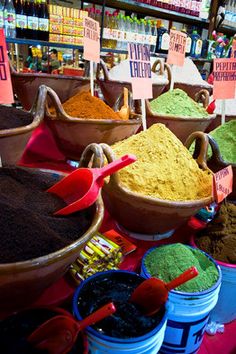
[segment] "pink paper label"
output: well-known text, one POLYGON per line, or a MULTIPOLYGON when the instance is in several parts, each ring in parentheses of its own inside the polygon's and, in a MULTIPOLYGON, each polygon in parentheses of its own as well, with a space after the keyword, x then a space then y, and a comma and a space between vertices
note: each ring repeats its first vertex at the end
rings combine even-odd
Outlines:
POLYGON ((174 30, 170 30, 170 40, 167 61, 168 64, 172 64, 178 66, 183 66, 184 64, 185 55, 186 49, 187 36, 186 34, 179 31, 174 30))
POLYGON ((84 49, 84 59, 98 63, 100 62, 100 31, 99 22, 94 20, 93 19, 88 17, 84 17, 83 21, 84 33, 83 41, 84 49))
POLYGON ((128 43, 128 50, 130 69, 130 74, 131 78, 132 86, 133 99, 145 99, 152 98, 152 85, 151 72, 150 53, 150 49, 149 45, 143 44, 132 43, 128 43))
POLYGON ((3 29, 0 29, 0 104, 10 104, 14 102, 13 92, 12 87, 11 78, 8 60, 6 45, 6 43, 3 29))
POLYGON ((225 58, 221 59, 214 59, 214 65, 213 72, 214 76, 213 87, 213 93, 214 99, 231 99, 235 98, 236 78, 236 58, 225 58))

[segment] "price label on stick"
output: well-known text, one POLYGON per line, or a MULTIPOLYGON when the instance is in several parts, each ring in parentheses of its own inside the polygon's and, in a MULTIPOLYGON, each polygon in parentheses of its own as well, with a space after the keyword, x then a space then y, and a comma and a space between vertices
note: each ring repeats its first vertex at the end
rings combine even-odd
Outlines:
POLYGON ((84 49, 84 59, 98 63, 100 62, 100 31, 99 22, 89 17, 84 17, 83 21, 84 33, 83 41, 84 49))
POLYGON ((10 104, 14 102, 13 92, 12 87, 10 71, 8 60, 6 44, 5 38, 4 34, 3 29, 0 29, 0 104, 10 104))
POLYGON ((214 174, 214 191, 215 197, 218 203, 219 203, 225 199, 232 191, 233 179, 233 174, 232 167, 230 164, 229 166, 221 170, 214 174))
POLYGON ((170 30, 170 40, 168 54, 167 59, 167 63, 171 65, 182 66, 184 65, 185 53, 186 50, 187 34, 184 33, 179 31, 174 30, 170 30))
POLYGON ((143 44, 132 43, 128 43, 128 52, 130 68, 130 72, 132 87, 133 99, 145 99, 152 98, 152 84, 151 73, 150 52, 149 45, 143 44))
POLYGON ((213 76, 214 74, 213 89, 213 95, 214 99, 231 99, 235 98, 236 76, 236 58, 224 58, 222 59, 214 59, 213 76))

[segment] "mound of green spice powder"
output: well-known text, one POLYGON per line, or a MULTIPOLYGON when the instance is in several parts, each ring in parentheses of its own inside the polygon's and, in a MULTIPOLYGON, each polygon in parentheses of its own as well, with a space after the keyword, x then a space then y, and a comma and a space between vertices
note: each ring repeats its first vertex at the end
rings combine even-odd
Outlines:
POLYGON ((145 257, 145 265, 148 272, 151 276, 161 278, 166 284, 181 274, 186 270, 192 266, 196 267, 199 273, 196 277, 176 288, 176 290, 187 292, 199 292, 210 288, 215 284, 219 277, 217 269, 212 261, 206 257, 203 253, 198 250, 182 244, 178 243, 175 244, 167 245, 156 248, 145 257))
POLYGON ((223 159, 225 161, 236 164, 236 120, 232 120, 218 127, 214 130, 209 133, 214 139, 217 143, 220 151, 221 156, 223 159))
POLYGON ((207 118, 208 114, 204 108, 187 95, 187 93, 180 89, 174 89, 174 90, 166 92, 150 102, 151 110, 155 113, 164 115, 188 117, 197 118, 207 118))

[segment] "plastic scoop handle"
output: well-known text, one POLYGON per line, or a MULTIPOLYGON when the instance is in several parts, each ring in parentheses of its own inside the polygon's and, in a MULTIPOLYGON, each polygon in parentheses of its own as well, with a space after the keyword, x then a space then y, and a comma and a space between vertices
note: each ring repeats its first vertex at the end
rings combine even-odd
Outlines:
POLYGON ((127 154, 116 160, 112 162, 101 168, 94 169, 95 172, 98 179, 103 178, 101 179, 105 179, 108 176, 129 165, 137 160, 136 156, 131 154, 127 154))
POLYGON ((172 290, 186 282, 192 279, 198 275, 198 271, 196 267, 191 267, 188 269, 183 273, 176 278, 169 282, 170 283, 165 283, 165 286, 168 291, 172 290))
POLYGON ((37 348, 43 350, 47 350, 49 354, 65 354, 69 352, 72 348, 77 338, 79 332, 83 330, 87 327, 95 323, 100 321, 106 317, 113 314, 116 310, 115 306, 112 302, 105 305, 99 309, 82 320, 78 321, 71 317, 65 315, 61 315, 55 316, 50 319, 39 326, 27 339, 32 345, 37 348))

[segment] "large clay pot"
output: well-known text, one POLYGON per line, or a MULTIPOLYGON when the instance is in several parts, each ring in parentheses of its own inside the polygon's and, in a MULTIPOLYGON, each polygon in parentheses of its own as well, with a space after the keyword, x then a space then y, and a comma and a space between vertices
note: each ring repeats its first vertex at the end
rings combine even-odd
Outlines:
MULTIPOLYGON (((62 277, 68 269, 71 263, 73 263, 77 257, 79 252, 83 247, 94 235, 98 230, 102 222, 104 211, 103 203, 100 194, 95 204, 91 207, 92 209, 91 225, 85 233, 79 238, 67 246, 55 252, 36 258, 29 260, 10 263, 0 264, 0 311, 5 312, 16 311, 22 308, 29 307, 42 293, 46 289, 62 277)), ((54 178, 55 178, 55 183, 65 175, 55 171, 48 171, 44 170, 30 169, 31 172, 35 174, 39 178, 39 174, 47 174, 54 178)))
MULTIPOLYGON (((114 80, 109 79, 109 74, 106 66, 104 62, 101 59, 101 61, 97 68, 97 75, 96 80, 99 85, 105 100, 107 104, 113 107, 117 99, 123 91, 123 87, 127 87, 130 92, 132 91, 132 86, 130 82, 126 82, 122 81, 114 80), (100 69, 102 69, 104 78, 102 80, 99 76, 100 69)), ((159 84, 153 83, 152 88, 153 86, 153 97, 158 97, 164 90, 168 85, 168 80, 164 80, 167 81, 159 84)), ((164 71, 163 63, 159 60, 157 60, 154 64, 152 68, 152 72, 156 72, 157 67, 159 66, 159 71, 160 75, 163 75, 164 71)), ((169 76, 170 72, 168 72, 169 76)))
POLYGON ((44 109, 46 97, 46 91, 44 90, 38 91, 38 92, 33 105, 30 111, 33 117, 32 123, 28 125, 16 128, 0 130, 0 154, 3 165, 15 165, 19 161, 28 142, 34 130, 37 128, 44 118, 44 109))
MULTIPOLYGON (((213 198, 212 195, 206 198, 193 201, 170 201, 142 195, 130 191, 121 184, 118 173, 115 173, 110 176, 109 183, 105 183, 103 189, 103 196, 106 208, 113 217, 123 228, 134 233, 149 235, 155 235, 169 233, 187 221, 192 215, 196 214, 198 210, 212 202, 213 198)), ((208 143, 208 139, 206 134, 197 131, 195 137, 201 140, 201 152, 197 159, 198 164, 204 169, 208 169, 205 162, 206 151, 208 143)), ((104 144, 100 144, 100 148, 103 152, 109 162, 113 161, 116 157, 110 147, 104 144)), ((105 162, 101 160, 99 161, 102 165, 105 162)), ((102 154, 100 151, 100 157, 102 154)))
MULTIPOLYGON (((168 128, 184 143, 188 136, 192 133, 196 131, 205 131, 208 126, 216 117, 216 115, 212 114, 205 118, 199 118, 179 116, 175 116, 165 115, 159 114, 152 112, 150 104, 148 100, 146 100, 147 122, 147 127, 149 127, 153 124, 158 123, 166 124, 164 125, 168 128)), ((195 100, 198 102, 202 101, 204 108, 207 108, 209 101, 209 93, 205 90, 200 90, 195 97, 195 100)))
POLYGON ((81 91, 88 91, 90 87, 90 80, 87 78, 76 76, 56 75, 52 74, 36 73, 20 73, 11 68, 11 78, 14 92, 17 96, 22 105, 25 110, 30 110, 39 89, 40 85, 46 85, 54 90, 58 95, 61 101, 64 102, 77 93, 81 91))
POLYGON ((74 160, 79 160, 82 152, 89 143, 105 143, 111 145, 118 141, 125 139, 137 132, 141 125, 141 116, 132 112, 131 112, 128 120, 94 119, 75 118, 70 116, 65 112, 59 99, 55 92, 51 89, 47 87, 47 92, 56 110, 56 115, 54 116, 47 110, 45 121, 52 132, 59 150, 69 159, 74 160))

